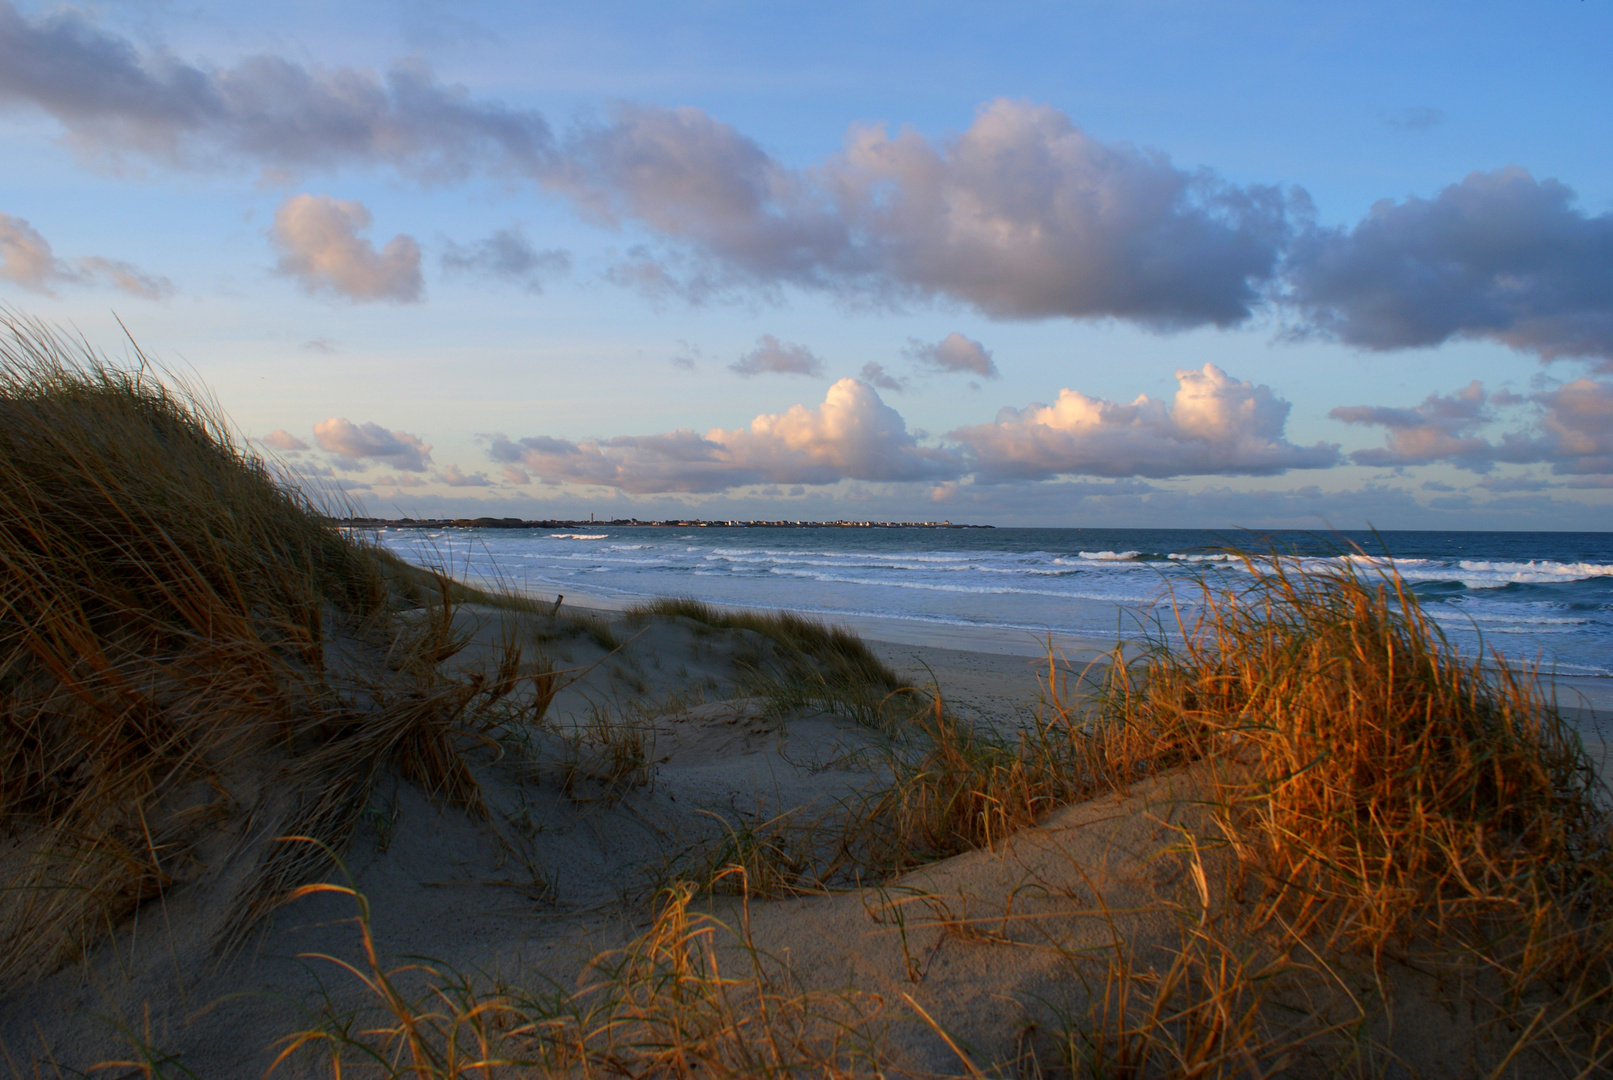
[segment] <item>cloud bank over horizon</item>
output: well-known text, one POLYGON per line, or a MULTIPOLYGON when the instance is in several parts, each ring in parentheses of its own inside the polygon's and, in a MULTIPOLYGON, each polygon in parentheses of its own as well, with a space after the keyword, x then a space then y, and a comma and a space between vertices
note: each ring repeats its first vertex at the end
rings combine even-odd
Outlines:
POLYGON ((746 429, 713 429, 703 435, 684 429, 661 434, 574 441, 537 435, 513 440, 502 436, 491 439, 488 456, 496 463, 517 465, 546 482, 612 488, 631 495, 715 493, 757 484, 826 485, 849 479, 900 483, 952 479, 961 474, 961 463, 954 451, 921 446, 898 413, 882 402, 872 386, 846 377, 832 384, 818 408, 795 405, 782 413, 758 415, 746 429))
POLYGON ((1061 475, 1160 478, 1205 475, 1276 475, 1292 470, 1329 468, 1340 461, 1338 445, 1319 443, 1306 448, 1288 442, 1283 433, 1290 407, 1268 387, 1235 380, 1211 363, 1201 369, 1177 371, 1178 390, 1170 403, 1141 395, 1129 404, 1103 400, 1063 388, 1054 404, 1002 409, 994 423, 958 429, 949 437, 967 447, 980 481, 1039 480, 1061 475))
POLYGON ((1414 408, 1352 406, 1335 408, 1330 415, 1349 424, 1385 428, 1386 446, 1353 452, 1350 459, 1362 465, 1400 467, 1445 462, 1473 472, 1489 473, 1499 464, 1547 464, 1554 475, 1613 477, 1613 382, 1583 377, 1549 390, 1522 396, 1506 391, 1488 393, 1477 380, 1451 395, 1432 394, 1414 408), (1502 410, 1514 410, 1527 407, 1532 416, 1494 440, 1481 434, 1481 428, 1500 420, 1502 410))
MULTIPOLYGON (((538 111, 506 105, 441 80, 419 59, 385 68, 324 67, 259 53, 227 66, 188 62, 157 48, 142 48, 70 8, 30 17, 0 0, 0 105, 46 113, 82 160, 109 170, 255 171, 263 182, 284 185, 310 173, 381 169, 423 186, 485 181, 519 185, 567 203, 585 220, 628 236, 631 249, 605 276, 624 285, 697 302, 797 288, 879 308, 954 303, 996 320, 1120 320, 1161 334, 1278 318, 1294 336, 1319 336, 1373 351, 1426 348, 1454 340, 1485 339, 1544 360, 1587 358, 1613 368, 1613 213, 1589 214, 1568 185, 1515 166, 1471 173, 1429 195, 1382 200, 1355 224, 1320 225, 1308 193, 1298 187, 1230 181, 1211 167, 1182 167, 1161 151, 1097 139, 1053 106, 1008 99, 987 100, 964 129, 943 138, 877 124, 852 126, 838 150, 810 166, 786 165, 750 136, 696 108, 627 103, 558 132, 538 111)), ((419 246, 403 233, 375 252, 360 235, 359 202, 302 194, 286 202, 272 232, 285 270, 307 286, 350 300, 418 300, 419 246)), ((534 283, 561 263, 498 232, 481 243, 448 249, 444 267, 534 283)), ((4 265, 11 280, 46 282, 31 238, 16 232, 4 265)), ((138 294, 139 279, 110 264, 80 269, 138 294)))
MULTIPOLYGON (((572 440, 548 436, 487 436, 487 455, 507 483, 523 487, 532 482, 613 489, 628 495, 706 495, 761 485, 827 486, 852 481, 935 485, 967 479, 986 485, 1070 477, 1163 479, 1202 476, 1275 476, 1292 470, 1327 469, 1344 461, 1337 444, 1294 445, 1283 434, 1290 406, 1268 387, 1234 379, 1211 363, 1200 370, 1178 371, 1178 391, 1169 403, 1141 395, 1129 404, 1102 400, 1065 388, 1055 404, 1002 409, 994 423, 961 428, 937 440, 920 439, 868 381, 845 377, 831 385, 817 407, 796 404, 781 413, 761 413, 746 427, 572 440)), ((315 426, 314 440, 337 468, 358 472, 366 461, 409 472, 425 472, 432 447, 414 435, 334 417, 315 426)), ((475 481, 452 465, 436 476, 451 487, 493 485, 483 473, 475 481)), ((278 449, 292 449, 300 440, 281 429, 263 440, 278 449)))
MULTIPOLYGON (((823 488, 852 480, 924 487, 937 499, 956 495, 960 481, 980 489, 1068 479, 1152 481, 1202 477, 1274 477, 1297 471, 1324 471, 1347 465, 1397 469, 1443 463, 1487 475, 1499 465, 1548 465, 1552 475, 1570 478, 1567 486, 1613 486, 1613 382, 1586 377, 1527 395, 1487 390, 1477 381, 1451 394, 1431 394, 1416 406, 1340 406, 1329 415, 1348 425, 1385 429, 1386 445, 1345 454, 1337 443, 1294 444, 1284 433, 1291 406, 1267 386, 1237 379, 1209 363, 1176 372, 1177 390, 1169 401, 1142 394, 1130 402, 1110 401, 1064 387, 1053 404, 1003 408, 991 423, 958 428, 937 439, 914 433, 868 379, 842 378, 829 387, 821 404, 757 415, 747 427, 572 440, 545 435, 483 437, 488 461, 499 469, 498 479, 451 464, 431 475, 433 480, 454 488, 501 486, 610 489, 626 496, 706 496, 766 485, 823 488), (1496 438, 1483 433, 1489 425, 1511 425, 1496 438)), ((313 426, 313 440, 335 469, 354 474, 373 467, 424 475, 432 464, 432 446, 419 436, 333 416, 313 426)), ((281 428, 260 439, 278 452, 306 451, 309 444, 281 428)), ((1545 480, 1488 478, 1486 489, 1539 491, 1553 485, 1545 480)), ((420 481, 383 476, 379 486, 416 486, 420 481)))

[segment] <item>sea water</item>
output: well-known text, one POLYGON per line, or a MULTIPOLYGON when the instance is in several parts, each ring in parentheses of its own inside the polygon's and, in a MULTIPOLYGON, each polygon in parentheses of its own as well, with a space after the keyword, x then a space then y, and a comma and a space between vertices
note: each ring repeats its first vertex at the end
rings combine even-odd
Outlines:
POLYGON ((573 530, 392 528, 378 533, 381 542, 407 559, 543 595, 571 592, 627 602, 658 596, 689 597, 724 605, 790 609, 831 619, 870 617, 957 628, 1105 638, 1135 638, 1160 619, 1169 626, 1173 601, 1191 603, 1201 578, 1233 585, 1246 571, 1225 549, 1281 550, 1312 566, 1350 558, 1363 565, 1390 559, 1449 638, 1469 654, 1478 646, 1571 675, 1613 676, 1613 533, 1430 532, 1336 533, 1247 533, 1146 529, 1027 529, 618 527, 602 525, 573 530))

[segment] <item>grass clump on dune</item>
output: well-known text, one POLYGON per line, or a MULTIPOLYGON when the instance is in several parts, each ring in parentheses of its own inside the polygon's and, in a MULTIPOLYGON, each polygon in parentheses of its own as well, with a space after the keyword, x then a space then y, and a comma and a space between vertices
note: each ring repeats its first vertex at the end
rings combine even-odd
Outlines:
MULTIPOLYGON (((89 346, 38 323, 10 316, 0 318, 0 714, 0 823, 15 840, 0 861, 0 981, 27 978, 81 951, 139 905, 216 858, 224 823, 251 811, 261 840, 282 831, 307 831, 338 841, 350 831, 376 769, 391 765, 460 802, 475 801, 450 730, 478 703, 507 689, 493 682, 447 687, 425 670, 453 645, 441 618, 403 629, 391 619, 388 575, 373 550, 345 536, 298 490, 278 484, 265 462, 243 449, 215 404, 180 380, 156 373, 141 355, 137 368, 116 367, 89 346), (340 633, 351 643, 331 670, 328 648, 340 633), (258 782, 286 768, 290 786, 258 782)), ((271 843, 242 907, 262 912, 268 891, 311 869, 271 843)))
POLYGON ((358 963, 315 955, 355 976, 368 992, 370 1008, 359 1013, 324 1011, 314 1025, 284 1037, 271 1076, 285 1063, 327 1064, 333 1076, 363 1075, 398 1080, 452 1080, 494 1077, 816 1077, 832 1080, 882 1076, 878 996, 851 990, 808 992, 793 978, 787 962, 761 951, 743 922, 733 927, 691 908, 694 888, 679 883, 660 894, 653 922, 623 947, 594 956, 572 988, 550 984, 534 990, 420 961, 389 969, 374 944, 367 900, 348 886, 306 886, 300 893, 332 892, 354 897, 363 952, 358 963))
POLYGON ((1266 903, 1302 927, 1323 925, 1374 949, 1403 934, 1446 928, 1465 916, 1536 924, 1541 904, 1613 916, 1613 820, 1594 764, 1532 671, 1496 655, 1464 657, 1440 632, 1396 573, 1355 569, 1299 570, 1285 559, 1244 557, 1250 580, 1235 593, 1204 589, 1195 618, 1174 644, 1157 643, 1143 658, 1111 672, 1097 728, 1114 778, 1210 753, 1237 767, 1220 771, 1221 794, 1250 841, 1243 854, 1270 884, 1266 903))
POLYGON ((1075 1076, 1266 1076, 1288 1067, 1326 1071, 1351 1060, 1368 1074, 1398 1066, 1397 1036, 1425 999, 1455 1017, 1466 1068, 1502 1076, 1572 1061, 1566 1075, 1588 1075, 1613 1063, 1613 805, 1590 757, 1533 670, 1497 656, 1464 656, 1443 636, 1392 567, 1348 559, 1318 569, 1280 555, 1239 555, 1244 573, 1178 598, 1176 625, 1079 672, 1051 663, 1041 714, 1019 730, 997 731, 954 717, 934 689, 929 708, 912 716, 918 751, 889 755, 890 779, 859 804, 843 829, 842 858, 883 874, 1001 840, 1058 808, 1190 767, 1208 832, 1182 827, 1182 843, 1158 858, 1183 864, 1190 894, 1168 908, 1182 922, 1182 943, 1167 968, 1155 969, 1119 938, 1103 957, 1070 957, 1084 978, 1090 1012, 1072 1020, 1059 1055, 1075 1076))
POLYGON ((694 599, 662 598, 631 607, 625 615, 629 621, 658 617, 687 619, 710 630, 735 630, 753 633, 770 646, 767 651, 756 650, 743 662, 751 689, 781 712, 802 708, 819 708, 833 712, 842 712, 873 725, 890 724, 895 713, 887 709, 894 696, 903 695, 906 686, 853 631, 786 611, 760 611, 718 608, 694 599))
POLYGON ((1200 873, 1199 914, 1185 920, 1179 963, 1147 993, 1135 979, 1109 978, 1105 1022, 1085 1044, 1091 1069, 1141 1075, 1240 1075, 1286 1061, 1326 1065, 1325 1036, 1344 1040, 1337 1052, 1369 1072, 1396 1062, 1395 1015, 1415 986, 1468 1026, 1467 1065, 1479 1074, 1562 1067, 1566 1076, 1595 1073, 1613 1057, 1613 815, 1593 763, 1534 671, 1497 656, 1463 656, 1432 622, 1393 568, 1349 560, 1314 570, 1285 557, 1239 554, 1246 578, 1232 589, 1204 584, 1169 638, 1162 634, 1128 664, 1117 653, 1095 706, 1053 696, 1050 720, 1072 733, 1071 765, 1118 787, 1183 763, 1201 760, 1220 834, 1199 839, 1224 869, 1218 893, 1200 873))

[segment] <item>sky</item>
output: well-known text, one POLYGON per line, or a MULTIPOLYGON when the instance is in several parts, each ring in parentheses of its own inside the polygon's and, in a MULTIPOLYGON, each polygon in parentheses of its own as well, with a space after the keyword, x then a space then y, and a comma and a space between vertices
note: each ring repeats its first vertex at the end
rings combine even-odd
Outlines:
POLYGON ((132 340, 172 371, 207 386, 249 445, 326 498, 377 516, 454 516, 945 520, 1005 525, 1608 530, 1613 523, 1613 6, 1603 0, 1349 5, 1161 0, 1104 3, 424 3, 0 3, 0 307, 72 330, 123 363, 132 340))

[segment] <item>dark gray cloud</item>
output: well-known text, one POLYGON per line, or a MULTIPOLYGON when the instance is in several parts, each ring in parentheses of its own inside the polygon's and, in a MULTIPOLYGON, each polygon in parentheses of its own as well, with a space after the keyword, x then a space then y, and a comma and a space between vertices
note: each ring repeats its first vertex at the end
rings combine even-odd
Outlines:
POLYGON ((1289 300, 1307 324, 1350 344, 1381 350, 1437 345, 1453 338, 1488 338, 1547 359, 1581 356, 1613 362, 1613 214, 1590 216, 1576 207, 1574 191, 1555 180, 1536 180, 1525 169, 1511 168, 1471 175, 1429 199, 1383 200, 1353 229, 1308 228, 1296 238, 1285 265, 1289 300))
POLYGON ((1161 154, 1097 142, 1053 108, 1001 100, 984 107, 968 129, 951 140, 931 141, 909 130, 892 136, 883 128, 853 129, 842 151, 814 170, 787 169, 752 140, 698 110, 621 107, 609 122, 580 129, 565 141, 561 165, 547 181, 601 222, 636 221, 700 257, 703 289, 786 283, 890 301, 941 298, 964 301, 997 318, 1121 317, 1159 329, 1240 322, 1249 316, 1278 261, 1288 233, 1287 199, 1274 188, 1232 186, 1209 172, 1180 170, 1161 154))
POLYGON ((968 372, 990 379, 996 379, 1000 374, 989 351, 980 342, 953 331, 939 342, 927 343, 911 338, 904 354, 919 364, 932 370, 946 372, 968 372))
POLYGON ((755 348, 741 356, 739 360, 729 366, 732 371, 745 376, 764 374, 788 374, 812 376, 821 376, 825 370, 824 361, 804 345, 783 342, 769 333, 759 338, 755 348))
POLYGON ((61 123, 74 147, 93 157, 132 155, 187 167, 237 167, 244 162, 275 174, 354 165, 384 164, 426 180, 453 179, 475 172, 532 173, 544 167, 553 148, 550 130, 542 116, 472 99, 463 88, 440 83, 422 62, 402 61, 382 75, 355 68, 308 68, 274 56, 254 56, 228 68, 199 67, 158 51, 142 52, 124 38, 102 30, 71 9, 27 19, 7 0, 0 0, 0 104, 29 105, 44 110, 61 123))
POLYGON ((544 283, 569 272, 572 261, 568 252, 558 249, 535 249, 518 226, 497 230, 481 240, 465 245, 448 241, 440 261, 445 271, 472 275, 520 284, 529 292, 542 293, 544 283))
POLYGON ((1329 415, 1349 423, 1386 428, 1386 446, 1351 453, 1357 465, 1400 466, 1446 462, 1477 472, 1488 472, 1498 463, 1549 464, 1555 474, 1582 476, 1613 475, 1613 382, 1586 377, 1524 397, 1504 392, 1487 394, 1478 381, 1451 395, 1431 395, 1414 408, 1353 406, 1334 409, 1329 415), (1530 414, 1494 439, 1482 433, 1484 428, 1503 419, 1498 409, 1523 405, 1530 414))
POLYGON ((630 266, 651 285, 695 298, 734 285, 790 283, 832 288, 869 267, 853 242, 850 227, 828 191, 811 176, 783 167, 752 140, 699 110, 620 106, 608 122, 582 125, 567 137, 559 166, 545 179, 551 188, 570 196, 587 218, 610 225, 632 220, 690 249, 702 263, 671 280, 666 261, 641 253, 630 266))
MULTIPOLYGON (((841 150, 810 168, 785 165, 753 139, 697 109, 624 105, 557 138, 541 114, 474 97, 413 60, 377 71, 309 66, 263 54, 223 68, 185 61, 110 33, 70 8, 31 18, 0 0, 0 106, 37 108, 57 119, 71 144, 90 157, 137 159, 180 168, 256 167, 272 178, 351 167, 386 167, 425 183, 486 176, 512 178, 570 200, 587 219, 631 232, 629 255, 606 276, 651 296, 697 302, 729 294, 776 296, 788 286, 819 290, 858 304, 961 303, 996 319, 1122 319, 1158 331, 1241 324, 1276 300, 1297 329, 1375 350, 1432 346, 1456 338, 1484 338, 1545 358, 1590 356, 1613 367, 1613 214, 1586 214, 1566 185, 1513 168, 1476 174, 1429 197, 1382 201, 1353 226, 1320 227, 1303 191, 1230 182, 1207 168, 1183 168, 1158 151, 1096 140, 1055 108, 1017 101, 989 101, 963 131, 943 138, 877 126, 852 128, 841 150)), ((510 269, 524 252, 496 236, 451 254, 466 268, 510 269)), ((1385 118, 1412 129, 1438 122, 1437 110, 1416 106, 1385 118)), ((139 278, 107 273, 138 292, 139 278)))

